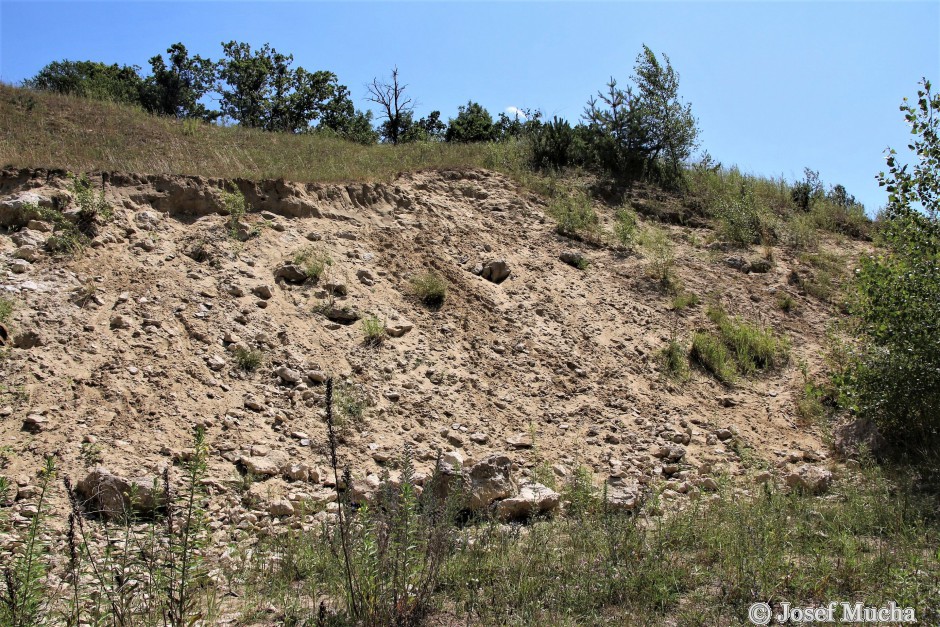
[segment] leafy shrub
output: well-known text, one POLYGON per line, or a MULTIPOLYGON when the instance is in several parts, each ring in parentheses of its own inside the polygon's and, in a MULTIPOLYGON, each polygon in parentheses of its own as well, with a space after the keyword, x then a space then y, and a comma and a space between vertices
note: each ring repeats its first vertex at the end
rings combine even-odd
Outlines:
POLYGON ((224 210, 229 217, 228 224, 229 235, 234 238, 239 238, 240 221, 249 212, 250 208, 244 196, 238 188, 231 192, 224 192, 222 196, 222 205, 224 210))
POLYGON ((324 250, 318 247, 312 246, 308 246, 295 253, 292 260, 295 265, 300 266, 306 276, 316 282, 333 263, 332 257, 324 250))
POLYGON ((693 335, 690 353, 690 359, 712 374, 720 381, 727 384, 733 383, 737 376, 732 356, 721 339, 713 333, 703 332, 697 332, 693 335))
POLYGON ((386 331, 386 326, 384 322, 376 317, 370 315, 365 317, 362 320, 364 340, 367 345, 375 346, 382 343, 385 337, 386 331))
POLYGON ((539 125, 532 131, 530 140, 531 160, 533 167, 540 169, 561 169, 583 161, 584 143, 582 135, 577 128, 573 129, 567 121, 556 116, 551 122, 539 125))
POLYGON ((579 238, 595 234, 599 227, 599 218, 593 207, 590 197, 584 191, 572 194, 560 194, 553 198, 547 211, 556 221, 556 231, 562 235, 579 238))
POLYGON ((260 350, 254 349, 249 349, 242 347, 238 347, 235 351, 235 356, 236 362, 241 369, 247 372, 251 372, 257 369, 263 363, 264 355, 260 350))
POLYGON ((718 222, 718 233, 724 240, 737 245, 744 246, 773 241, 773 229, 772 222, 768 214, 759 207, 752 194, 748 192, 740 198, 723 200, 714 211, 718 222))
POLYGON ((491 141, 496 138, 496 128, 493 123, 492 117, 487 110, 478 103, 470 101, 465 105, 458 106, 458 116, 450 120, 444 139, 449 142, 474 142, 491 141))
POLYGON ((780 310, 786 313, 790 313, 795 307, 795 302, 792 296, 787 293, 783 292, 778 295, 777 300, 777 305, 780 310))
POLYGON ((795 250, 806 251, 813 251, 819 248, 819 236, 815 220, 812 215, 800 214, 793 217, 786 222, 782 229, 782 240, 785 245, 795 250))
POLYGON ((686 291, 680 291, 674 298, 672 304, 673 311, 681 311, 687 308, 695 306, 700 303, 700 298, 695 293, 686 291))
POLYGON ((615 221, 613 229, 616 240, 621 246, 628 247, 632 244, 636 236, 637 226, 637 217, 635 211, 625 205, 617 209, 615 216, 615 221))
POLYGON ((912 450, 911 444, 919 443, 926 451, 940 436, 940 318, 940 204, 940 94, 932 94, 929 81, 924 80, 915 105, 905 101, 901 109, 912 129, 911 149, 919 160, 912 166, 899 164, 895 151, 890 151, 887 158, 888 173, 879 174, 879 182, 888 192, 888 201, 881 227, 882 250, 861 259, 852 307, 858 318, 862 342, 841 384, 856 411, 876 422, 886 438, 905 445, 903 449, 912 450))
POLYGON ((426 306, 436 309, 441 307, 446 299, 447 287, 446 281, 440 276, 433 272, 428 272, 415 277, 412 281, 412 286, 416 295, 426 306))
POLYGON ((113 218, 113 211, 111 205, 106 201, 103 191, 95 192, 87 176, 83 175, 79 177, 72 175, 71 180, 71 190, 78 209, 76 224, 77 228, 84 234, 94 236, 96 229, 96 225, 99 220, 107 221, 113 218))
POLYGON ((639 243, 644 255, 649 259, 648 273, 659 282, 661 286, 667 289, 674 287, 673 269, 675 262, 674 246, 666 229, 651 225, 642 232, 639 238, 639 243))

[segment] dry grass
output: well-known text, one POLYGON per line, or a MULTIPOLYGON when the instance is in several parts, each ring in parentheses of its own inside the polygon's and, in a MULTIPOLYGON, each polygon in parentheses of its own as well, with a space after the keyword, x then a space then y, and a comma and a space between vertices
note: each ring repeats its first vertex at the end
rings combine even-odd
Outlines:
POLYGON ((154 116, 130 106, 46 93, 39 93, 0 84, 0 166, 57 168, 76 172, 113 171, 199 175, 208 177, 262 179, 283 178, 300 182, 389 181, 400 172, 431 168, 484 167, 490 148, 480 144, 417 143, 399 146, 382 145, 364 146, 338 139, 318 136, 271 133, 234 126, 222 127, 189 120, 182 121, 154 116))

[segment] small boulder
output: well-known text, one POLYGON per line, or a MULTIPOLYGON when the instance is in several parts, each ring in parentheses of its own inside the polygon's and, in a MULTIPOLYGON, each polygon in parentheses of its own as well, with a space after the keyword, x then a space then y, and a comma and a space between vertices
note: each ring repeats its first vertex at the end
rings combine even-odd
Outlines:
POLYGON ((115 475, 103 467, 96 467, 76 485, 76 492, 84 500, 82 504, 87 511, 109 517, 118 517, 132 511, 143 514, 152 514, 165 505, 166 498, 157 479, 152 476, 142 476, 134 479, 130 479, 115 475))
POLYGON ((308 277, 301 266, 294 264, 285 264, 275 269, 275 279, 281 279, 290 283, 304 283, 308 277))
POLYGON ((805 464, 796 469, 785 477, 785 481, 786 485, 794 489, 814 494, 821 494, 827 490, 832 480, 832 473, 826 469, 811 465, 805 464))
POLYGON ((511 274, 511 270, 505 260, 494 260, 496 261, 491 261, 484 265, 480 273, 481 277, 489 281, 498 284, 504 281, 511 274))
POLYGON ((582 268, 586 263, 586 259, 582 254, 575 251, 563 251, 559 257, 561 261, 571 266, 578 268, 582 268))
POLYGON ((484 509, 496 500, 508 498, 516 493, 517 489, 511 474, 512 463, 510 459, 503 455, 493 455, 472 466, 468 473, 470 496, 469 508, 475 510, 484 509))
POLYGON ((495 507, 495 513, 498 518, 505 521, 525 519, 536 515, 549 513, 557 508, 560 502, 560 494, 539 483, 526 483, 521 486, 518 495, 498 501, 495 507))
POLYGON ((294 507, 290 501, 286 499, 276 499, 269 505, 268 512, 272 517, 288 517, 293 515, 295 511, 294 507))
POLYGON ((267 300, 273 297, 273 292, 270 286, 266 285, 261 285, 253 288, 251 292, 263 300, 267 300))
POLYGON ((284 383, 291 384, 297 384, 302 380, 303 376, 299 371, 283 366, 282 366, 276 369, 276 374, 284 383))

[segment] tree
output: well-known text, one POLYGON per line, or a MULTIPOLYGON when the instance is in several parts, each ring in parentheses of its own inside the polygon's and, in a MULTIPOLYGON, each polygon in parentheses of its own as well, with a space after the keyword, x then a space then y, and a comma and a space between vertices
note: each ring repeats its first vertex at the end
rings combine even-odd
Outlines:
POLYGON ((411 98, 404 95, 407 85, 400 84, 397 66, 392 69, 391 83, 381 82, 376 77, 368 87, 368 93, 366 99, 377 104, 381 107, 380 119, 385 120, 380 126, 380 133, 384 141, 394 144, 399 144, 411 124, 415 104, 411 98))
POLYGON ((931 445, 940 439, 940 324, 940 214, 940 95, 932 94, 930 82, 924 79, 915 106, 905 99, 901 109, 914 137, 909 147, 918 160, 913 167, 900 163, 894 149, 887 152, 888 173, 881 172, 877 178, 888 193, 888 202, 883 215, 881 235, 884 248, 879 253, 862 259, 857 275, 857 293, 852 307, 858 318, 863 342, 842 383, 854 409, 880 426, 885 437, 897 443, 931 445))
POLYGON ((245 126, 294 133, 310 130, 312 124, 331 106, 341 107, 344 103, 333 103, 336 98, 342 99, 344 87, 338 84, 336 75, 327 71, 310 72, 301 67, 292 70, 293 56, 282 54, 268 44, 253 52, 247 43, 231 41, 222 44, 225 58, 217 64, 222 114, 245 126))
POLYGON ((646 135, 648 156, 653 163, 663 157, 667 177, 676 181, 681 175, 681 163, 689 158, 697 143, 698 132, 697 122, 692 113, 690 104, 683 104, 678 95, 679 76, 672 67, 668 56, 662 55, 665 65, 660 63, 651 49, 644 44, 642 53, 638 56, 635 68, 635 81, 639 90, 638 99, 646 135))
POLYGON ((683 104, 678 96, 679 78, 665 54, 661 64, 651 49, 644 45, 643 50, 637 58, 633 79, 635 87, 619 88, 615 79, 611 78, 605 91, 601 91, 589 100, 583 116, 589 132, 592 159, 596 166, 619 178, 655 178, 668 185, 677 185, 681 177, 681 165, 691 154, 696 145, 698 134, 697 122, 691 112, 691 105, 683 104))
POLYGON ((413 117, 410 113, 403 122, 404 130, 400 140, 402 143, 411 142, 426 142, 443 141, 447 127, 440 119, 441 111, 432 111, 428 116, 423 117, 416 121, 413 121, 413 117))
POLYGON ((492 117, 487 110, 478 103, 469 100, 467 105, 458 107, 458 117, 450 119, 445 137, 447 142, 470 142, 493 141, 496 136, 496 129, 493 124, 492 117))
POLYGON ((100 62, 63 60, 50 63, 44 67, 33 77, 24 81, 24 87, 70 95, 131 104, 140 104, 143 82, 139 74, 139 67, 113 64, 109 65, 100 62))
POLYGON ((371 111, 365 112, 355 109, 348 89, 340 84, 334 96, 323 108, 321 119, 317 128, 319 132, 332 134, 354 142, 366 145, 376 143, 379 138, 379 134, 373 127, 373 115, 371 111))
POLYGON ((169 67, 160 54, 149 59, 152 73, 145 81, 144 107, 153 113, 181 118, 200 118, 211 122, 221 114, 216 111, 211 111, 200 101, 213 86, 215 81, 216 65, 209 59, 204 59, 197 55, 190 57, 186 48, 182 43, 175 43, 167 49, 169 67))

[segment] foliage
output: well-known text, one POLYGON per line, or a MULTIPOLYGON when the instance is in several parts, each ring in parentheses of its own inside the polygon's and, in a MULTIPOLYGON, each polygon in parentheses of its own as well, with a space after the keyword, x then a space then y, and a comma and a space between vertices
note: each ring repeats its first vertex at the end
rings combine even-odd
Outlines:
POLYGON ((149 59, 152 74, 144 80, 142 103, 147 110, 157 114, 180 118, 195 118, 212 121, 221 114, 217 111, 211 111, 200 101, 214 86, 216 71, 215 63, 198 55, 190 56, 188 51, 182 43, 175 43, 167 49, 167 61, 159 54, 149 59))
POLYGON ((222 205, 225 212, 228 216, 228 232, 230 237, 238 239, 241 227, 241 220, 250 210, 247 200, 239 189, 235 188, 232 192, 224 192, 222 196, 222 205))
POLYGON ((46 533, 47 501, 49 487, 56 473, 53 457, 48 457, 40 475, 39 493, 35 512, 32 516, 25 539, 13 550, 5 551, 0 559, 3 581, 0 585, 0 623, 14 627, 30 627, 41 623, 51 598, 44 581, 47 568, 45 557, 47 547, 44 538, 46 533))
POLYGON ((326 270, 333 265, 333 259, 326 250, 315 246, 308 246, 296 252, 292 259, 294 264, 300 266, 308 279, 319 280, 326 270))
POLYGON ((435 272, 428 272, 415 277, 412 281, 412 286, 417 297, 427 306, 433 309, 441 308, 446 298, 447 288, 447 282, 435 272))
POLYGON ((528 134, 530 143, 531 159, 532 166, 538 169, 551 169, 558 170, 584 161, 586 150, 586 145, 584 127, 580 126, 573 128, 568 121, 555 116, 551 121, 543 124, 536 121, 532 125, 528 134))
POLYGON ((32 89, 108 101, 132 104, 139 104, 143 87, 143 82, 139 75, 137 66, 119 66, 115 64, 110 65, 92 61, 72 61, 65 60, 52 62, 44 67, 33 77, 22 82, 26 88, 32 89))
POLYGON ((633 78, 636 90, 631 86, 620 90, 614 77, 608 82, 606 92, 600 92, 589 100, 583 116, 590 133, 590 148, 594 162, 608 173, 618 178, 651 178, 670 186, 678 186, 682 177, 682 165, 696 145, 698 133, 697 123, 688 104, 683 104, 678 95, 678 76, 666 55, 661 63, 650 48, 644 45, 643 50, 637 58, 633 78))
POLYGON ((786 339, 777 337, 771 329, 750 323, 735 317, 729 317, 724 310, 717 306, 710 306, 707 312, 708 317, 718 326, 721 340, 730 351, 739 370, 746 375, 751 374, 758 370, 770 371, 788 362, 789 344, 786 339))
POLYGON ((252 52, 250 45, 242 42, 231 41, 222 44, 224 57, 218 64, 217 72, 221 114, 244 126, 268 130, 295 133, 309 130, 336 98, 348 98, 348 92, 341 88, 334 73, 326 71, 309 72, 302 67, 292 68, 293 55, 283 55, 267 44, 252 52))
POLYGON ((580 191, 570 193, 561 193, 552 198, 547 211, 556 221, 556 230, 559 234, 571 237, 581 238, 595 234, 599 229, 600 220, 587 193, 580 191))
POLYGON ((364 341, 367 345, 376 346, 382 343, 386 334, 386 324, 381 320, 374 316, 369 315, 363 318, 362 322, 362 326, 364 341))
POLYGON ((876 421, 885 436, 897 442, 925 443, 936 440, 940 431, 940 312, 940 168, 940 95, 932 93, 930 82, 925 79, 915 104, 904 100, 901 110, 911 128, 911 150, 916 157, 915 164, 901 164, 895 151, 890 150, 887 155, 888 171, 877 177, 889 194, 882 227, 882 250, 861 260, 852 309, 858 317, 863 342, 843 385, 856 411, 876 421))
POLYGON ((651 277, 657 280, 664 289, 675 289, 675 278, 673 274, 673 268, 675 264, 675 249, 668 232, 665 228, 649 225, 641 234, 639 238, 639 244, 644 254, 649 261, 648 272, 651 277))
POLYGON ((251 372, 257 369, 263 363, 264 355, 260 350, 247 348, 239 346, 234 353, 237 365, 244 371, 251 372))
POLYGON ((773 242, 772 231, 767 214, 761 210, 752 193, 745 187, 740 198, 722 200, 715 210, 715 214, 718 220, 718 232, 724 240, 737 245, 746 246, 763 242, 773 242))
POLYGON ((492 117, 487 110, 478 103, 469 100, 466 105, 458 107, 458 115, 450 120, 446 131, 445 140, 449 142, 474 142, 491 141, 496 138, 496 129, 493 123, 492 117))
POLYGON ((103 190, 99 192, 95 192, 87 176, 83 175, 79 177, 72 175, 71 180, 71 190, 75 202, 78 207, 78 211, 76 219, 76 226, 81 233, 92 236, 97 232, 97 223, 102 220, 107 221, 113 218, 113 211, 111 206, 105 198, 103 190))

